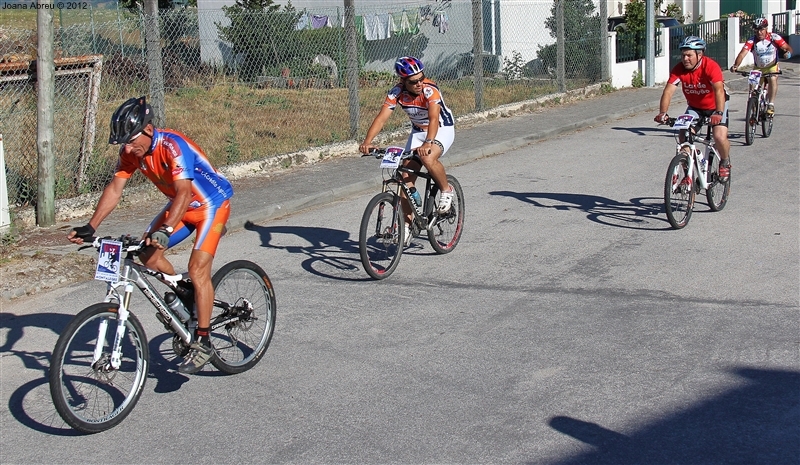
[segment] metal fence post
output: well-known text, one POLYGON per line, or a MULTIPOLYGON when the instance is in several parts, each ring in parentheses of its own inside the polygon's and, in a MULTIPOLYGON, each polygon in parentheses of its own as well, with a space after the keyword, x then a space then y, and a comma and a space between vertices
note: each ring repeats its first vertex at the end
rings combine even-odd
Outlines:
POLYGON ((483 74, 483 31, 482 4, 482 0, 472 0, 473 31, 473 68, 475 99, 475 111, 482 111, 484 107, 483 100, 484 83, 483 74))
POLYGON ((565 39, 564 16, 564 0, 556 0, 556 12, 557 34, 557 79, 558 89, 560 93, 566 92, 565 59, 565 39))
POLYGON ((359 127, 359 101, 358 96, 359 86, 359 82, 358 44, 356 34, 354 0, 344 0, 344 9, 346 45, 346 83, 348 91, 348 104, 350 123, 350 137, 356 139, 359 127))

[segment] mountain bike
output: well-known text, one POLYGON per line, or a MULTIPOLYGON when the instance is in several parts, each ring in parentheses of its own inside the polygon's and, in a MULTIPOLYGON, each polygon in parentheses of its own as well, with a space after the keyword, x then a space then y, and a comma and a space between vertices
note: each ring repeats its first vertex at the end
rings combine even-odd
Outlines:
POLYGON ((705 189, 709 208, 714 212, 722 210, 726 204, 730 190, 731 180, 729 176, 725 182, 719 181, 719 172, 720 156, 715 147, 709 118, 703 117, 697 122, 693 115, 684 114, 676 118, 666 118, 666 124, 676 129, 676 154, 671 161, 666 176, 664 190, 664 203, 667 217, 673 229, 681 229, 687 225, 692 215, 696 194, 705 189), (707 125, 706 138, 699 137, 695 134, 703 125, 707 125), (702 152, 697 144, 706 146, 702 152))
MULTIPOLYGON (((52 354, 49 376, 50 393, 56 409, 63 420, 73 428, 85 433, 97 433, 114 427, 130 414, 142 394, 149 368, 148 340, 139 319, 132 313, 131 300, 134 287, 138 288, 156 310, 155 316, 172 336, 172 349, 179 358, 187 355, 197 323, 194 308, 194 287, 187 274, 167 275, 133 261, 145 248, 143 241, 123 236, 116 240, 109 238, 92 238, 92 245, 103 254, 116 254, 119 274, 110 267, 98 264, 95 279, 106 281, 107 295, 103 302, 89 306, 77 314, 60 334, 52 354), (147 277, 152 276, 169 288, 163 299, 147 277)), ((210 337, 214 352, 210 362, 223 373, 234 374, 249 370, 264 356, 274 331, 276 304, 273 287, 265 271, 253 262, 240 260, 227 263, 213 275, 214 298, 210 337)))
POLYGON ((745 145, 752 145, 755 137, 756 126, 760 123, 763 138, 768 138, 771 134, 774 115, 767 115, 767 95, 768 85, 767 78, 774 75, 776 76, 782 74, 781 71, 763 74, 760 70, 753 70, 749 71, 738 71, 739 75, 748 76, 749 90, 745 120, 745 145))
POLYGON ((359 249, 362 263, 367 273, 373 278, 378 280, 385 279, 393 273, 399 263, 406 240, 405 233, 405 215, 402 198, 407 198, 412 206, 410 231, 413 237, 419 237, 422 231, 426 231, 427 237, 436 254, 446 254, 453 250, 460 240, 463 231, 465 210, 463 192, 459 182, 453 175, 447 175, 447 179, 455 194, 451 208, 445 213, 438 213, 440 191, 429 173, 402 166, 402 161, 414 156, 414 151, 405 151, 399 147, 389 147, 384 149, 377 149, 366 155, 382 159, 380 166, 384 174, 382 191, 370 200, 362 217, 359 233, 359 249), (421 196, 421 205, 412 200, 411 188, 404 183, 402 177, 402 173, 409 173, 425 180, 425 188, 421 196))

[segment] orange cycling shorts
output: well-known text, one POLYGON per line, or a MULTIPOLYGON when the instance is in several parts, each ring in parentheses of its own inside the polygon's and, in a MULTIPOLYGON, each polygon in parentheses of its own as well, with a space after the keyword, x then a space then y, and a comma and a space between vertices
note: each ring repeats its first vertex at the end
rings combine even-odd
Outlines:
MULTIPOLYGON (((197 231, 193 249, 207 252, 214 256, 220 239, 226 231, 225 225, 230 215, 230 204, 228 199, 218 205, 209 204, 193 209, 188 209, 170 236, 168 248, 173 247, 188 237, 192 232, 197 231)), ((154 218, 147 231, 157 230, 167 220, 170 203, 154 218)))

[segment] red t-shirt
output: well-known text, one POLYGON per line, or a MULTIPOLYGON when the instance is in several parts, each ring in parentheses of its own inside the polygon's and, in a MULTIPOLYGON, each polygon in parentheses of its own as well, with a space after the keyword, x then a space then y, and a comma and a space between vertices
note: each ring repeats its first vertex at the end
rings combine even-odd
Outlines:
POLYGON ((696 109, 705 110, 716 110, 716 104, 714 92, 712 84, 718 82, 723 82, 724 80, 721 68, 715 61, 710 58, 704 56, 693 70, 687 70, 682 63, 678 63, 671 71, 668 82, 675 85, 681 84, 683 93, 689 106, 696 109))

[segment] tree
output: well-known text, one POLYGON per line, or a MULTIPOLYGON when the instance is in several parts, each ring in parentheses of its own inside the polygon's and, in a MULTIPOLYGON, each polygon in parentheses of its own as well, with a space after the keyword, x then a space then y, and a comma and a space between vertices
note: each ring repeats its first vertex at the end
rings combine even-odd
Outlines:
MULTIPOLYGON (((595 7, 592 0, 563 0, 564 10, 565 68, 567 78, 587 78, 593 81, 598 80, 601 75, 601 45, 600 41, 605 39, 601 36, 599 12, 595 12, 595 7)), ((556 44, 544 46, 540 46, 537 55, 547 69, 556 69, 556 44)), ((551 16, 545 20, 545 25, 550 31, 551 37, 557 38, 558 31, 556 15, 557 5, 555 1, 551 9, 551 16)))
POLYGON ((240 61, 238 68, 241 78, 252 79, 258 76, 268 74, 275 75, 293 58, 291 38, 296 34, 295 27, 302 13, 296 11, 289 0, 281 12, 280 5, 274 4, 274 0, 237 0, 234 5, 221 7, 225 14, 230 20, 230 25, 223 27, 220 23, 216 24, 222 38, 232 44, 234 56, 240 61))

